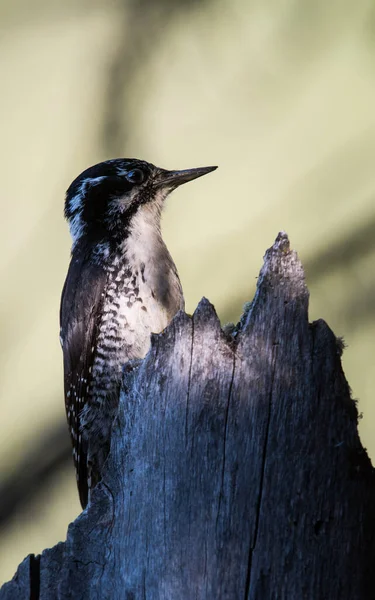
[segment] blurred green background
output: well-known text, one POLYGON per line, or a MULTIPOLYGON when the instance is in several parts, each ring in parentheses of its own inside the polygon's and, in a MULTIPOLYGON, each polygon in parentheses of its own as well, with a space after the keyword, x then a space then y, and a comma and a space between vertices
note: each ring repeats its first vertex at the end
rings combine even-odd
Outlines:
POLYGON ((305 267, 311 297, 310 320, 322 317, 349 344, 343 356, 345 372, 364 416, 360 424, 361 439, 373 457, 375 453, 373 388, 375 381, 373 360, 375 329, 375 6, 372 0, 283 0, 137 1, 79 0, 3 0, 0 6, 1 156, 2 171, 0 237, 1 250, 0 375, 1 420, 0 454, 0 583, 10 578, 25 554, 38 552, 64 538, 68 524, 80 512, 64 414, 58 316, 60 295, 69 260, 70 242, 67 226, 62 217, 64 192, 74 177, 91 164, 116 156, 140 157, 166 168, 185 168, 218 163, 220 170, 177 191, 169 200, 163 223, 165 238, 179 269, 190 313, 204 294, 214 303, 222 321, 237 320, 244 302, 252 298, 263 255, 281 229, 286 230, 305 267))

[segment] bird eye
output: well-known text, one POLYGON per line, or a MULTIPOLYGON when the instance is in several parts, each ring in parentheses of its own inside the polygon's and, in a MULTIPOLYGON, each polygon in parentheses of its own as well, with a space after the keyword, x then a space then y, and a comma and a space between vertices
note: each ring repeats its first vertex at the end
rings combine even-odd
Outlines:
POLYGON ((136 184, 140 184, 144 181, 145 177, 145 176, 144 172, 140 169, 133 169, 126 174, 126 177, 129 182, 136 184))

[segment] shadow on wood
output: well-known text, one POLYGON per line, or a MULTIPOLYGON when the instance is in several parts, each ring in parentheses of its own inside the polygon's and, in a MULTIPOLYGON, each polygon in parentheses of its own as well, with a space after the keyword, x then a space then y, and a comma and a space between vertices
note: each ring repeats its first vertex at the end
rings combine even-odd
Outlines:
POLYGON ((342 345, 323 321, 308 323, 308 296, 302 267, 283 232, 266 254, 255 297, 230 335, 223 333, 212 304, 203 299, 192 318, 181 312, 163 333, 153 337, 151 350, 142 363, 126 368, 119 412, 114 428, 106 475, 94 492, 91 505, 69 527, 66 542, 24 560, 12 581, 2 587, 0 599, 188 599, 260 599, 328 599, 353 600, 375 598, 375 473, 357 434, 357 412, 340 363, 342 345))

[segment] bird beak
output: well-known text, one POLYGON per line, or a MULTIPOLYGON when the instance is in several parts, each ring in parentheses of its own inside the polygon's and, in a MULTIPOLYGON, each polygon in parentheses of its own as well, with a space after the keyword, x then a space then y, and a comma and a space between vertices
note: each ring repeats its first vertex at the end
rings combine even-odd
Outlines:
POLYGON ((161 170, 157 179, 156 183, 158 187, 167 188, 172 190, 185 183, 189 182, 193 180, 209 173, 217 169, 217 166, 211 166, 207 167, 202 167, 190 169, 173 171, 161 170))

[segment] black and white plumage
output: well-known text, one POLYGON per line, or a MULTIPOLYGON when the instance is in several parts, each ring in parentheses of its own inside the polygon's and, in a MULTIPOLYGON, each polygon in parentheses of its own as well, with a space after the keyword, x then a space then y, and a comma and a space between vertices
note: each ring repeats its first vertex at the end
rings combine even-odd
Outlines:
POLYGON ((210 167, 178 171, 166 171, 146 162, 133 159, 114 159, 96 165, 83 172, 71 185, 66 194, 65 215, 69 223, 73 242, 71 262, 62 295, 60 317, 61 337, 64 359, 64 381, 66 412, 72 440, 79 494, 82 507, 87 505, 90 490, 100 479, 102 466, 108 454, 111 428, 117 407, 122 368, 128 360, 143 358, 150 347, 150 334, 162 331, 179 309, 184 309, 184 299, 176 267, 162 239, 160 225, 161 214, 165 198, 174 189, 181 184, 206 174, 217 167, 210 167))

